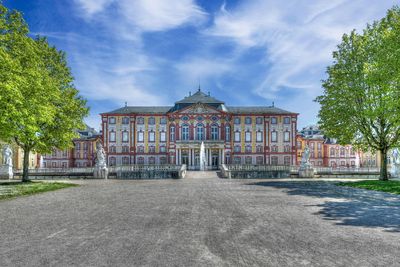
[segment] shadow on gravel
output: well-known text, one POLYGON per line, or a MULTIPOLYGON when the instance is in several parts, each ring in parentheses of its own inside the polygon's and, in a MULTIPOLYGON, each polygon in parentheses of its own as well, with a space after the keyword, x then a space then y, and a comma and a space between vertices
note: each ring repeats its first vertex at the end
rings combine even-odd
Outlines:
POLYGON ((265 186, 286 189, 287 194, 292 195, 298 195, 322 198, 331 198, 323 203, 315 206, 322 208, 316 215, 322 215, 324 219, 336 221, 337 225, 357 226, 366 227, 380 227, 389 232, 400 232, 400 197, 386 193, 366 190, 347 187, 337 186, 332 182, 301 182, 303 181, 295 182, 267 181, 248 184, 248 185, 265 186))

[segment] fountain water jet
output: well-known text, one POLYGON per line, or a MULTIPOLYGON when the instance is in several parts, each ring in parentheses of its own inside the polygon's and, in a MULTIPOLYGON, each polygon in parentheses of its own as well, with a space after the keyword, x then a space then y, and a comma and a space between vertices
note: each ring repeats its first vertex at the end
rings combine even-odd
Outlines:
POLYGON ((205 151, 204 142, 202 142, 200 148, 200 170, 203 171, 205 170, 206 162, 205 151))

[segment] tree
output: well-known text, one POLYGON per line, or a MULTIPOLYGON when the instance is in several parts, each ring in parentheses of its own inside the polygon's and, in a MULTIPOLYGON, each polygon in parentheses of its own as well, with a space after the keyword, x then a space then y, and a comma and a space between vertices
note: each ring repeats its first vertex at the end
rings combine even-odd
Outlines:
POLYGON ((46 154, 55 148, 63 149, 72 145, 72 139, 77 135, 75 130, 84 128, 83 119, 88 113, 85 100, 79 96, 78 91, 73 84, 73 78, 66 62, 65 53, 49 45, 46 38, 40 37, 33 39, 28 36, 29 30, 20 13, 16 11, 10 11, 0 4, 0 139, 9 142, 14 142, 24 150, 23 181, 28 181, 29 152, 33 151, 46 154))
POLYGON ((380 152, 381 160, 380 180, 388 180, 387 165, 387 154, 390 148, 399 146, 400 128, 400 7, 394 7, 387 12, 386 17, 367 26, 360 35, 354 30, 349 34, 344 34, 341 43, 333 54, 334 62, 327 69, 328 78, 322 84, 324 90, 323 94, 315 99, 321 106, 319 113, 319 123, 326 134, 338 139, 341 144, 350 143, 364 150, 369 148, 380 152))

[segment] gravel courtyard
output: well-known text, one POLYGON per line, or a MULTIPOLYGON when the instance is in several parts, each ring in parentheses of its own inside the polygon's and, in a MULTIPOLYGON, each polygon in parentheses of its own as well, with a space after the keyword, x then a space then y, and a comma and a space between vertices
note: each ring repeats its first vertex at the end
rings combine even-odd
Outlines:
POLYGON ((310 182, 299 180, 231 180, 210 178, 175 180, 139 181, 110 180, 106 181, 80 181, 82 186, 4 201, 0 201, 0 266, 212 266, 400 266, 400 197, 384 193, 377 193, 356 189, 337 187, 328 182, 310 182))

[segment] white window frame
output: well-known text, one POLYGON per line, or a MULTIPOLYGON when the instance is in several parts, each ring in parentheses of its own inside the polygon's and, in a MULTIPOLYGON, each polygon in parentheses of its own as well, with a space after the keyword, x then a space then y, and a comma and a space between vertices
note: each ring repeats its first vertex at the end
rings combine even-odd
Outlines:
POLYGON ((240 138, 241 134, 239 131, 235 131, 234 136, 234 141, 236 142, 240 142, 240 138))
POLYGON ((251 132, 250 131, 246 131, 245 134, 245 142, 251 142, 251 132))
POLYGON ((149 131, 148 136, 149 140, 148 138, 148 142, 155 142, 155 132, 153 131, 149 131))
POLYGON ((138 134, 138 139, 137 137, 138 142, 144 142, 144 132, 143 131, 139 131, 138 134))

